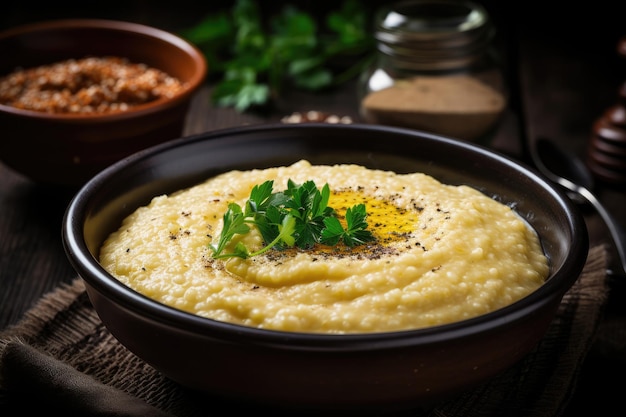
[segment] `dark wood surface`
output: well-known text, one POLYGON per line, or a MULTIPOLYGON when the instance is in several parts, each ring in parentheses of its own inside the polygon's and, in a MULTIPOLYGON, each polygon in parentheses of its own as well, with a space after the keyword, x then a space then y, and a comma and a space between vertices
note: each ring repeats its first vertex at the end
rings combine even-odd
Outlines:
MULTIPOLYGON (((496 22, 511 94, 511 103, 501 126, 487 145, 530 165, 527 149, 535 138, 545 136, 555 140, 580 156, 584 157, 593 121, 608 107, 615 103, 618 86, 626 80, 626 61, 617 55, 616 46, 620 37, 626 35, 626 16, 620 6, 607 1, 584 3, 577 9, 558 10, 548 13, 538 1, 517 6, 513 2, 487 2, 496 22)), ((41 186, 19 175, 0 163, 0 330, 16 322, 39 298, 62 283, 72 281, 76 276, 63 251, 60 234, 63 213, 74 192, 41 186)), ((335 90, 319 94, 291 93, 281 98, 272 111, 264 114, 238 113, 231 109, 215 109, 208 100, 211 86, 209 82, 193 103, 184 135, 246 124, 277 122, 290 113, 317 110, 350 117, 359 122, 354 82, 335 90)), ((592 353, 582 371, 569 414, 574 415, 583 407, 594 406, 594 411, 619 410, 625 386, 623 379, 626 363, 592 353)), ((94 17, 118 18, 137 21, 171 30, 193 23, 195 14, 189 12, 190 2, 184 1, 170 14, 167 6, 132 0, 116 9, 89 13, 94 17)), ((32 11, 10 7, 1 20, 2 27, 49 18, 88 16, 81 9, 63 10, 51 7, 32 11)), ((622 226, 626 228, 626 185, 608 185, 599 183, 594 191, 622 226)), ((592 210, 581 208, 585 212, 592 243, 612 243, 604 224, 592 210)), ((607 319, 623 318, 626 294, 618 284, 606 312, 607 319)), ((0 140, 20 140, 0 136, 0 140)))

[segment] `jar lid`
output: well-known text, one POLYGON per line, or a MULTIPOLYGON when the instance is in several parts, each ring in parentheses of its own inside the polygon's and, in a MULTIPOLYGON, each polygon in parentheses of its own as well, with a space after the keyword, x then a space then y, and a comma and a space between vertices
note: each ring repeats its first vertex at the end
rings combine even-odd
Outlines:
POLYGON ((467 0, 409 0, 395 3, 377 13, 375 37, 378 41, 378 47, 381 52, 400 61, 406 69, 447 69, 470 65, 483 54, 491 42, 495 32, 487 11, 480 5, 467 0))

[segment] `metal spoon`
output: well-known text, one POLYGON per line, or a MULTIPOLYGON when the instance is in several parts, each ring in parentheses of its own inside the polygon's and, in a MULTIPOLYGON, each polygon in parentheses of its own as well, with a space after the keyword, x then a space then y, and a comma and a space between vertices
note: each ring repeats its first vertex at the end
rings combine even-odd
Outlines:
POLYGON ((624 231, 598 199, 590 190, 594 184, 593 177, 582 161, 574 154, 560 148, 553 142, 544 138, 538 138, 530 150, 531 158, 538 169, 551 181, 563 187, 575 203, 591 204, 606 224, 616 248, 621 266, 621 275, 626 275, 626 235, 624 231))

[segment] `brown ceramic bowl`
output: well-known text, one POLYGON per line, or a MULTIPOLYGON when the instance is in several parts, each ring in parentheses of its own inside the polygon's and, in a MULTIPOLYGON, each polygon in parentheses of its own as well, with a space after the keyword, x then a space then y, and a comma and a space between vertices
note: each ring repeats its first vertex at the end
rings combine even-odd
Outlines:
POLYGON ((16 171, 35 181, 57 185, 81 185, 102 169, 114 162, 141 149, 181 136, 188 107, 193 96, 203 84, 207 70, 206 60, 197 48, 178 36, 156 28, 122 21, 83 19, 70 19, 36 23, 12 28, 0 33, 0 78, 18 69, 33 68, 73 58, 116 56, 161 70, 187 84, 187 89, 170 98, 161 98, 120 113, 65 114, 21 109, 0 103, 0 124, 3 138, 0 142, 0 160, 16 171))
POLYGON ((80 189, 67 209, 63 227, 63 240, 68 258, 84 281, 90 298, 103 323, 123 345, 167 376, 185 386, 241 401, 299 410, 377 412, 425 406, 471 388, 515 364, 540 342, 553 318, 563 296, 579 277, 588 253, 588 235, 582 216, 569 199, 540 175, 510 159, 479 146, 413 130, 371 125, 306 123, 239 127, 206 133, 163 144, 138 153, 104 170, 80 189), (467 184, 516 209, 536 230, 551 264, 549 277, 542 287, 514 304, 491 313, 460 322, 416 330, 366 334, 332 335, 261 330, 198 317, 155 302, 123 285, 104 270, 97 260, 103 239, 119 227, 123 218, 158 195, 189 187, 219 173, 235 169, 264 168, 293 163, 303 157, 314 163, 352 163, 399 172, 425 172, 448 184, 467 184))

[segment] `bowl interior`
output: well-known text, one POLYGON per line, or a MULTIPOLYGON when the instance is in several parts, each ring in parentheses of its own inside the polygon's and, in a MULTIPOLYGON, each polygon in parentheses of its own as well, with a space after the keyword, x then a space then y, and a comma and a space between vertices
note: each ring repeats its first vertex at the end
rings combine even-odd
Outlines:
POLYGON ((558 292, 567 289, 576 280, 584 262, 588 243, 587 233, 583 218, 567 197, 536 172, 508 158, 480 146, 406 129, 367 125, 336 125, 311 123, 299 125, 273 125, 253 126, 215 131, 173 141, 142 151, 104 170, 79 191, 69 209, 65 233, 73 252, 83 257, 80 267, 89 269, 101 278, 91 284, 99 287, 111 285, 96 260, 103 240, 121 224, 122 219, 157 195, 168 193, 191 186, 219 173, 234 169, 263 168, 290 164, 304 158, 315 164, 354 163, 377 169, 393 170, 399 173, 424 172, 445 183, 469 185, 515 209, 538 233, 551 264, 551 281, 555 274, 559 276, 558 292))

